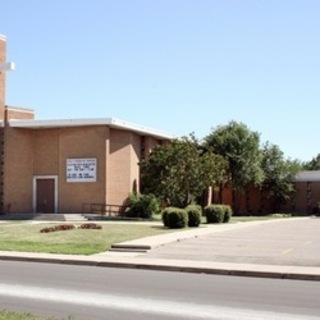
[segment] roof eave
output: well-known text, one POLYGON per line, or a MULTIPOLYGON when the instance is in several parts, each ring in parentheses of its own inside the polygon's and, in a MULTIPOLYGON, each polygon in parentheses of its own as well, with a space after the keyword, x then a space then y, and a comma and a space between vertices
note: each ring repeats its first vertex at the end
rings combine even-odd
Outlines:
POLYGON ((172 135, 154 129, 131 123, 119 119, 113 118, 96 118, 94 119, 77 119, 43 120, 19 120, 13 119, 9 121, 9 126, 14 128, 35 129, 42 129, 57 128, 70 127, 93 126, 104 125, 108 126, 112 128, 125 130, 132 131, 138 133, 142 135, 152 136, 158 139, 172 140, 174 138, 172 135))

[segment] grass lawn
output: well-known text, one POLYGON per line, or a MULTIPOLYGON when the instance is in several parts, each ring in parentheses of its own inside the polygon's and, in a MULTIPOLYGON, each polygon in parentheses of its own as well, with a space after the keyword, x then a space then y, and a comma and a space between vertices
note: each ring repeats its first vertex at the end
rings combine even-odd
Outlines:
MULTIPOLYGON (((30 313, 23 313, 10 311, 4 310, 0 311, 0 320, 58 320, 57 318, 51 317, 39 317, 34 315, 30 313)), ((73 318, 69 318, 70 320, 73 318)), ((59 319, 62 320, 64 319, 59 319)))
MULTIPOLYGON (((182 231, 187 229, 174 229, 170 230, 163 227, 161 223, 157 225, 128 223, 124 224, 116 223, 100 223, 102 230, 84 229, 76 229, 64 231, 59 231, 47 233, 39 233, 42 228, 58 224, 49 223, 33 224, 22 222, 13 222, 0 224, 0 251, 11 251, 34 252, 89 255, 109 250, 112 244, 145 237, 149 236, 162 234, 174 231, 182 231)), ((242 222, 258 220, 275 219, 273 215, 267 216, 241 216, 235 216, 231 218, 230 223, 242 222)), ((202 216, 202 223, 206 224, 206 218, 202 216)), ((72 224, 63 222, 62 224, 72 224)))
POLYGON ((59 231, 47 233, 40 233, 40 229, 54 225, 48 223, 40 224, 18 223, 0 224, 0 251, 14 251, 37 252, 72 254, 79 254, 88 255, 106 251, 110 248, 112 244, 154 235, 167 233, 171 231, 159 225, 159 226, 135 224, 105 224, 101 223, 102 230, 82 229, 76 229, 64 231, 59 231))
MULTIPOLYGON (((254 221, 258 221, 274 219, 277 219, 290 218, 286 216, 278 216, 270 215, 266 215, 264 216, 232 216, 229 222, 230 223, 247 222, 254 221)), ((207 219, 205 218, 207 217, 203 216, 201 218, 201 223, 206 224, 207 219)))
POLYGON ((267 220, 274 219, 278 219, 289 218, 287 217, 280 217, 269 215, 265 215, 267 216, 233 216, 230 221, 230 223, 244 222, 257 221, 267 220))

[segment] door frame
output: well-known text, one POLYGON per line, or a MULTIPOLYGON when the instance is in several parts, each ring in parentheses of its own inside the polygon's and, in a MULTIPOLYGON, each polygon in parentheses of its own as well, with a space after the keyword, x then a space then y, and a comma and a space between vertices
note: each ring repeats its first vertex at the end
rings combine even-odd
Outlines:
POLYGON ((54 213, 57 213, 58 211, 58 176, 56 175, 35 175, 37 176, 33 176, 33 213, 36 213, 37 201, 37 180, 44 179, 53 179, 54 181, 54 213))

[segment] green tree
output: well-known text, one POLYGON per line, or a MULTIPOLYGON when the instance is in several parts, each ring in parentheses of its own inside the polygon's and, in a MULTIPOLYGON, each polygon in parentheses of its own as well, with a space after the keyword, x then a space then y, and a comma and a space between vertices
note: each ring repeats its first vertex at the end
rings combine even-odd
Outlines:
POLYGON ((227 159, 229 166, 229 181, 233 190, 233 209, 236 213, 239 208, 241 196, 244 190, 250 186, 259 185, 263 180, 263 172, 261 168, 261 162, 260 137, 258 133, 250 130, 245 124, 234 121, 230 121, 227 125, 219 126, 210 134, 205 138, 205 145, 207 148, 211 147, 213 152, 227 159))
POLYGON ((312 158, 312 160, 308 162, 307 162, 303 165, 303 169, 308 170, 320 170, 320 155, 319 153, 316 157, 312 158))
POLYGON ((268 142, 263 146, 262 155, 263 153, 262 164, 262 168, 264 172, 265 178, 263 184, 263 189, 266 193, 268 198, 271 202, 273 211, 276 212, 280 210, 282 205, 286 203, 290 198, 295 191, 295 176, 301 169, 300 163, 296 160, 285 159, 284 154, 277 145, 273 145, 268 142))
POLYGON ((189 138, 185 138, 173 140, 170 144, 156 147, 151 153, 148 159, 140 162, 142 191, 145 193, 151 193, 163 200, 169 205, 183 208, 192 203, 207 187, 216 185, 222 181, 225 176, 227 163, 223 158, 210 152, 204 152, 199 148, 199 144, 193 136, 189 138))

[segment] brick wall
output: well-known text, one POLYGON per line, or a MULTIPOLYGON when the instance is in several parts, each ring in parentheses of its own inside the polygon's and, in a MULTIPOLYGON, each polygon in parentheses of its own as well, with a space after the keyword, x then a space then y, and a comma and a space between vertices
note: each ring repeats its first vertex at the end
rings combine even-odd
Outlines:
POLYGON ((14 119, 21 120, 35 119, 34 111, 32 110, 27 109, 19 108, 14 107, 6 106, 5 111, 5 117, 6 121, 14 119))
POLYGON ((34 130, 34 142, 33 146, 34 152, 33 151, 34 158, 34 162, 33 171, 34 175, 59 175, 59 129, 42 129, 40 130, 34 130))
POLYGON ((60 129, 59 142, 59 212, 81 212, 83 203, 106 203, 106 146, 107 148, 106 140, 108 136, 108 128, 105 126, 91 126, 93 127, 63 128, 60 129), (97 182, 83 183, 66 183, 66 159, 70 158, 97 158, 97 182))
MULTIPOLYGON (((0 73, 0 120, 3 119, 4 119, 4 115, 5 95, 5 72, 1 72, 3 73, 0 73)), ((6 39, 0 35, 0 64, 4 64, 6 61, 6 39)))
POLYGON ((154 147, 160 144, 160 143, 161 142, 156 139, 152 137, 148 136, 146 136, 145 139, 145 155, 147 159, 148 157, 148 156, 151 152, 154 147))
POLYGON ((18 212, 32 212, 32 186, 33 164, 33 130, 16 129, 8 127, 5 129, 4 162, 4 207, 5 211, 18 212))
POLYGON ((130 163, 129 163, 131 167, 130 172, 130 178, 131 190, 129 191, 133 191, 138 192, 140 189, 140 169, 139 164, 141 157, 141 136, 133 133, 131 135, 131 152, 130 163))
POLYGON ((108 203, 113 204, 122 205, 125 198, 126 199, 129 193, 139 188, 139 169, 137 165, 139 161, 140 157, 141 140, 139 135, 127 131, 111 129, 110 132, 110 149, 108 159, 107 200, 108 203))
POLYGON ((139 191, 140 177, 139 163, 141 155, 141 135, 129 131, 114 129, 104 126, 88 126, 68 128, 42 129, 20 129, 7 126, 5 130, 5 172, 4 179, 5 189, 4 206, 12 212, 33 212, 33 182, 34 176, 41 178, 48 176, 58 176, 58 212, 81 212, 84 203, 113 204, 122 205, 130 192, 139 191), (78 159, 81 158, 97 158, 97 182, 66 182, 66 159, 78 159))

